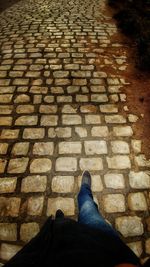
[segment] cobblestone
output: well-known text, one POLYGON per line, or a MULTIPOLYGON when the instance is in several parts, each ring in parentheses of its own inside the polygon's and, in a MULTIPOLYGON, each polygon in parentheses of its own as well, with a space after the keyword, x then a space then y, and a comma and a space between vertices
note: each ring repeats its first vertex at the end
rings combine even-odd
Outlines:
POLYGON ((8 178, 4 177, 6 178, 0 178, 0 193, 11 193, 15 191, 17 182, 17 178, 15 177, 8 178))
POLYGON ((0 223, 0 239, 4 241, 16 241, 17 239, 17 224, 15 223, 0 223))
POLYGON ((129 182, 131 187, 137 189, 147 189, 145 188, 149 189, 150 187, 150 175, 148 173, 144 172, 140 171, 142 172, 137 172, 131 171, 129 174, 129 182))
POLYGON ((85 150, 85 154, 88 155, 103 154, 107 154, 107 146, 105 141, 85 141, 84 144, 85 150))
POLYGON ((76 171, 77 169, 77 160, 76 158, 68 157, 61 157, 57 159, 56 162, 56 171, 68 171, 66 172, 72 171, 76 171))
POLYGON ((53 155, 54 149, 54 144, 51 142, 37 142, 39 143, 35 143, 33 147, 33 154, 40 155, 53 155))
POLYGON ((70 216, 74 215, 75 211, 75 207, 74 200, 73 198, 66 198, 59 197, 55 198, 52 198, 48 199, 47 216, 54 215, 55 215, 56 211, 59 209, 61 209, 64 213, 65 214, 67 215, 65 216, 70 216))
POLYGON ((21 202, 20 198, 14 197, 8 198, 4 197, 0 197, 0 216, 6 216, 17 217, 19 213, 20 206, 20 202, 21 202))
POLYGON ((108 213, 121 212, 125 212, 125 199, 123 195, 121 194, 110 194, 105 196, 104 195, 104 199, 103 197, 105 211, 108 213))
POLYGON ((126 169, 131 168, 131 165, 130 160, 128 156, 122 156, 116 155, 118 156, 114 156, 110 158, 111 157, 107 157, 108 168, 111 169, 126 169))
POLYGON ((3 139, 17 139, 19 134, 19 129, 13 130, 7 129, 3 129, 5 130, 2 130, 0 138, 3 139))
POLYGON ((74 125, 77 124, 75 125, 81 124, 81 120, 82 121, 80 116, 78 115, 62 115, 62 123, 65 125, 74 125))
POLYGON ((133 236, 139 236, 143 234, 144 228, 143 230, 143 225, 141 221, 141 218, 140 218, 136 216, 124 216, 122 217, 118 217, 116 220, 116 227, 121 233, 124 237, 133 236))
POLYGON ((50 171, 52 166, 51 160, 46 158, 37 158, 39 159, 34 159, 31 163, 30 168, 30 172, 33 173, 42 173, 50 171))
POLYGON ((139 192, 137 193, 130 193, 128 196, 128 204, 130 209, 136 211, 140 210, 142 211, 147 210, 147 205, 145 197, 143 193, 139 192))
POLYGON ((116 223, 116 227, 126 237, 125 242, 142 258, 147 257, 149 243, 147 233, 150 228, 149 218, 147 214, 150 200, 148 192, 150 185, 149 161, 142 152, 142 140, 135 138, 134 124, 139 118, 131 112, 127 104, 128 99, 124 90, 132 81, 126 81, 124 76, 128 61, 126 49, 120 38, 113 43, 111 37, 117 30, 115 23, 107 12, 105 0, 81 1, 70 2, 66 0, 64 6, 60 1, 40 0, 36 1, 30 0, 30 4, 25 0, 9 8, 0 14, 0 138, 0 188, 1 198, 0 225, 5 224, 6 239, 2 239, 0 256, 5 263, 20 247, 20 241, 27 242, 39 231, 39 226, 43 224, 45 216, 54 215, 57 208, 62 208, 66 216, 77 218, 76 195, 81 183, 82 170, 88 169, 92 176, 92 187, 95 201, 99 204, 101 199, 100 207, 106 216, 110 217, 112 224, 116 223), (139 236, 143 234, 142 249, 139 236), (121 48, 122 56, 118 56, 121 48), (132 216, 136 214, 140 217, 132 216))
POLYGON ((81 152, 82 147, 81 142, 62 142, 60 143, 59 144, 59 154, 80 154, 81 152))
POLYGON ((26 193, 31 192, 44 192, 46 189, 47 182, 47 178, 46 176, 34 175, 32 176, 28 176, 22 179, 21 190, 21 191, 26 193))
POLYGON ((117 153, 122 154, 129 154, 130 150, 129 152, 129 146, 127 142, 123 141, 112 141, 111 144, 112 148, 112 152, 115 154, 119 154, 117 153))
POLYGON ((24 157, 20 158, 12 159, 9 161, 8 169, 8 173, 21 173, 25 172, 26 169, 28 164, 29 159, 24 157))
POLYGON ((62 193, 66 193, 73 192, 74 186, 74 177, 72 176, 55 176, 54 178, 53 176, 52 183, 52 190, 53 192, 62 193))
POLYGON ((119 189, 123 189, 125 187, 125 183, 124 178, 122 174, 113 173, 109 173, 104 175, 104 180, 107 188, 119 189))
POLYGON ((29 215, 36 216, 40 216, 42 214, 44 199, 44 197, 31 197, 28 199, 27 214, 29 215))
POLYGON ((142 242, 140 241, 136 241, 138 242, 132 242, 127 244, 130 248, 130 249, 134 250, 132 251, 138 256, 136 257, 140 257, 143 251, 142 246, 142 242))
POLYGON ((101 170, 103 169, 103 165, 102 160, 101 158, 81 158, 80 161, 80 166, 81 170, 85 170, 87 169, 91 171, 92 171, 96 170, 95 171, 101 170))
POLYGON ((2 243, 1 246, 1 252, 0 250, 1 259, 8 261, 9 260, 18 252, 19 252, 19 250, 23 247, 16 245, 9 244, 5 243, 2 243))
POLYGON ((45 129, 43 128, 26 128, 25 130, 24 128, 23 137, 25 139, 39 139, 43 138, 45 133, 45 129))
POLYGON ((29 148, 29 143, 27 142, 24 142, 20 143, 16 143, 13 147, 12 151, 10 152, 14 155, 27 155, 29 148))
POLYGON ((31 240, 39 231, 39 225, 36 223, 32 222, 30 223, 24 223, 21 225, 20 232, 20 239, 25 242, 27 242, 31 240))

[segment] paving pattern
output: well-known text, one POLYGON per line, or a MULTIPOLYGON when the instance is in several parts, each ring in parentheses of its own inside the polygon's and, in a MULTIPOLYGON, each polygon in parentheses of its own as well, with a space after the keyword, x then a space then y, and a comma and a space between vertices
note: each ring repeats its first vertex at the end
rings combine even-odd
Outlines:
POLYGON ((95 0, 77 1, 69 0, 58 1, 54 0, 23 0, 0 14, 0 156, 0 231, 1 247, 0 252, 1 262, 5 262, 39 231, 39 229, 49 215, 54 214, 57 209, 61 208, 67 216, 77 219, 77 194, 80 185, 82 170, 87 169, 92 173, 92 187, 95 199, 105 217, 123 236, 126 243, 142 258, 148 257, 150 253, 150 218, 149 214, 150 200, 150 180, 149 171, 150 163, 141 152, 141 141, 134 138, 132 126, 138 118, 134 114, 130 114, 126 105, 126 95, 120 90, 131 82, 125 80, 123 74, 128 65, 125 50, 121 56, 114 55, 123 44, 111 40, 112 35, 117 31, 115 22, 110 20, 109 16, 104 15, 105 1, 95 0), (111 65, 117 74, 111 74, 102 68, 111 65), (109 53, 113 48, 114 54, 109 53))

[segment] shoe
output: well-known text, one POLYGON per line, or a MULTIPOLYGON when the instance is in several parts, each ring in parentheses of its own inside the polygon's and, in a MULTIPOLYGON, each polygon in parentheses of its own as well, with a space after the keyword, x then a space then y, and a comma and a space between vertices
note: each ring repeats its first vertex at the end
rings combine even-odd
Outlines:
POLYGON ((90 189, 91 187, 91 177, 90 173, 86 170, 85 170, 82 175, 82 180, 81 185, 85 184, 89 185, 90 189))
POLYGON ((56 213, 55 217, 58 218, 64 218, 64 214, 59 208, 56 212, 56 213))

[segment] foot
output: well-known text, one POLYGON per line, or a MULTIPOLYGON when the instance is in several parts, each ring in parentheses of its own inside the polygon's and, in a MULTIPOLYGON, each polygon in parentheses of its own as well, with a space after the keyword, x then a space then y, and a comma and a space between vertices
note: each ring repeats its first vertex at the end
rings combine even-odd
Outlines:
POLYGON ((56 213, 55 217, 58 218, 63 218, 64 216, 64 214, 59 208, 56 212, 56 213))
POLYGON ((84 184, 90 185, 89 186, 91 189, 91 177, 90 173, 86 170, 85 170, 82 175, 82 180, 81 185, 84 184))

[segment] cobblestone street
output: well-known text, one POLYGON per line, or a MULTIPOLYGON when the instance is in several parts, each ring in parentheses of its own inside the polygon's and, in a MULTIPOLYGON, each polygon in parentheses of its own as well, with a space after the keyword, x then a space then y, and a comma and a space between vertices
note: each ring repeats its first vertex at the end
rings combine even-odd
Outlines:
POLYGON ((117 56, 117 51, 124 45, 110 39, 117 31, 115 22, 105 12, 108 8, 104 0, 75 0, 24 0, 10 7, 0 14, 0 174, 0 237, 1 243, 0 254, 1 262, 4 263, 38 232, 48 216, 55 213, 58 208, 62 209, 66 215, 77 220, 77 194, 80 186, 82 171, 88 169, 92 175, 92 187, 95 199, 104 217, 122 234, 125 241, 137 255, 143 259, 150 256, 150 217, 149 213, 150 203, 150 160, 147 160, 141 150, 141 140, 137 140, 134 135, 133 125, 139 118, 128 110, 126 103, 126 95, 121 90, 133 81, 125 80, 124 73, 129 64, 125 49, 121 56, 117 56), (114 75, 103 69, 105 66, 113 66, 114 75))

